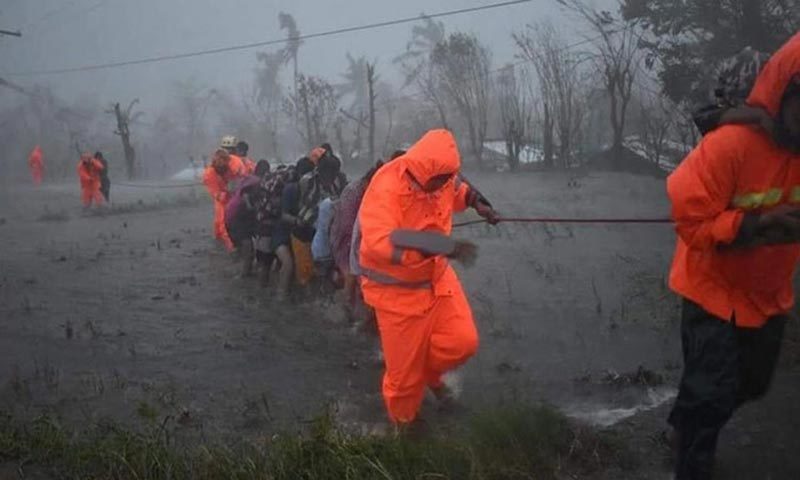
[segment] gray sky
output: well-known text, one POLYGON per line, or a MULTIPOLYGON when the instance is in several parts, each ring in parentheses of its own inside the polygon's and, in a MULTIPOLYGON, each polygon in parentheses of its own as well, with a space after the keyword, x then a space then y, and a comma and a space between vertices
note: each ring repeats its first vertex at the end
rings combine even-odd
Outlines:
MULTIPOLYGON (((0 39, 0 75, 23 71, 69 67, 124 60, 282 38, 284 34, 278 27, 277 13, 284 11, 294 16, 302 33, 307 34, 332 29, 493 3, 497 0, 293 0, 0 0, 0 28, 23 29, 24 37, 0 39)), ((237 92, 252 82, 256 49, 202 57, 97 71, 33 77, 8 77, 21 84, 47 83, 66 98, 94 97, 98 103, 140 97, 145 108, 152 102, 162 101, 172 82, 194 77, 202 84, 212 87, 227 87, 237 92)), ((345 53, 378 59, 382 79, 391 81, 397 75, 390 61, 403 50, 410 36, 410 24, 306 41, 300 53, 301 71, 322 75, 335 82, 346 66, 345 53)), ((449 31, 459 30, 473 32, 494 51, 495 66, 513 60, 514 48, 510 34, 539 19, 550 18, 574 36, 575 22, 559 9, 554 0, 535 0, 526 4, 441 19, 449 31)), ((615 0, 596 0, 599 5, 613 4, 615 0)))

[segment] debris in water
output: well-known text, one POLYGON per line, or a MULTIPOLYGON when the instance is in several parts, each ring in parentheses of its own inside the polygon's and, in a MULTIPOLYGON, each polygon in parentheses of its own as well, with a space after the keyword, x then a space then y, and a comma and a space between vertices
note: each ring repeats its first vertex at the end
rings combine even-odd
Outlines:
POLYGON ((646 386, 650 387, 663 385, 664 381, 663 376, 648 369, 640 365, 639 368, 634 372, 621 374, 611 370, 607 371, 602 379, 602 383, 614 386, 646 386))
POLYGON ((155 296, 151 296, 151 300, 156 301, 162 300, 165 299, 165 296, 161 295, 153 295, 155 296))
POLYGON ((500 374, 515 373, 522 371, 522 368, 518 364, 506 362, 501 362, 495 367, 496 371, 500 374))

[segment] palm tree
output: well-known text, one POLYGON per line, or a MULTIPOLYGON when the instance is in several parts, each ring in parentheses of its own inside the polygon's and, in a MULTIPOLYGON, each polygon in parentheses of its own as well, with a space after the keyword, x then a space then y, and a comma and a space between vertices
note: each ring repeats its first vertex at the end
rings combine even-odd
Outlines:
POLYGON ((280 30, 287 30, 287 44, 283 51, 284 53, 284 61, 288 63, 290 60, 293 64, 294 93, 297 94, 298 65, 298 55, 302 42, 300 39, 300 33, 295 20, 291 14, 279 12, 279 20, 280 30))
POLYGON ((406 85, 410 84, 418 76, 423 65, 438 44, 444 41, 446 37, 446 33, 444 23, 436 21, 424 15, 421 15, 422 24, 415 25, 412 29, 412 36, 406 47, 406 51, 394 59, 394 63, 402 65, 406 71, 406 85))
POLYGON ((359 108, 363 109, 367 106, 368 100, 368 95, 367 68, 369 64, 365 56, 355 58, 349 53, 346 54, 348 65, 346 71, 342 75, 344 83, 337 85, 337 89, 340 96, 352 95, 353 99, 350 109, 355 110, 359 108))

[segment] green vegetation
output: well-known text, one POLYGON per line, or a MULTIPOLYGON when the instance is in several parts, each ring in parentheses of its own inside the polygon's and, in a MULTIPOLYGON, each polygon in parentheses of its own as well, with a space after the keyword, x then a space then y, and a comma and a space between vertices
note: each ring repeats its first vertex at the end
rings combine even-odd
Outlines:
POLYGON ((352 479, 551 479, 574 475, 583 475, 611 466, 624 464, 625 449, 610 435, 575 426, 559 413, 549 407, 513 407, 479 414, 466 421, 464 426, 446 434, 365 436, 348 434, 335 424, 330 413, 319 417, 305 435, 280 435, 231 447, 179 446, 172 440, 167 420, 161 423, 149 422, 143 432, 135 432, 110 424, 96 424, 79 431, 70 432, 51 417, 41 417, 31 422, 19 422, 9 416, 0 417, 0 462, 16 462, 57 472, 57 478, 78 479, 327 479, 333 480, 352 479))

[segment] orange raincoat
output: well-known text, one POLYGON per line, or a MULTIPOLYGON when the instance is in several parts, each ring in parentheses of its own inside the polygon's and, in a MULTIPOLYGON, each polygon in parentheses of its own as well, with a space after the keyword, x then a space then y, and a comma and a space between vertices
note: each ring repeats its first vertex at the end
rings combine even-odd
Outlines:
POLYGON ((81 197, 82 203, 84 207, 88 207, 93 203, 96 205, 102 205, 104 201, 100 189, 101 183, 100 174, 104 167, 102 163, 87 153, 82 155, 77 168, 82 192, 81 197))
POLYGON ((233 243, 229 237, 225 225, 225 208, 230 196, 229 183, 244 177, 246 175, 244 165, 241 159, 234 155, 229 155, 227 163, 227 171, 222 175, 218 174, 214 167, 214 163, 205 168, 203 178, 203 182, 214 202, 214 220, 213 229, 214 237, 222 242, 230 252, 234 249, 233 243))
POLYGON ((247 175, 252 175, 255 173, 256 163, 249 157, 244 156, 246 157, 240 157, 241 160, 245 171, 246 176, 247 175))
POLYGON ((402 248, 393 238, 399 231, 415 235, 440 237, 445 240, 451 233, 453 212, 465 210, 470 187, 456 179, 460 166, 460 158, 454 138, 447 130, 435 130, 428 133, 404 155, 381 168, 372 180, 364 196, 359 215, 361 238, 359 253, 364 299, 376 311, 386 366, 383 382, 383 395, 390 418, 397 423, 406 423, 415 420, 427 387, 440 387, 442 374, 460 365, 477 351, 478 336, 470 307, 455 272, 442 252, 434 253, 402 248), (430 178, 449 173, 454 177, 441 189, 433 193, 426 193, 420 189, 430 178))
POLYGON ((42 183, 44 165, 42 152, 41 148, 38 144, 32 151, 29 157, 29 165, 31 172, 32 177, 34 184, 38 186, 42 183))
MULTIPOLYGON (((677 245, 670 276, 670 286, 678 294, 698 304, 716 317, 735 321, 737 326, 755 328, 763 326, 769 317, 786 313, 794 304, 792 280, 800 254, 800 244, 761 246, 750 248, 723 248, 736 240, 748 214, 764 212, 786 203, 800 204, 800 156, 776 145, 770 136, 756 126, 722 126, 707 136, 667 180, 667 188, 678 235, 677 245)), ((794 76, 800 74, 800 35, 796 35, 771 58, 757 79, 747 103, 765 108, 773 117, 777 117, 784 92, 794 76)))

